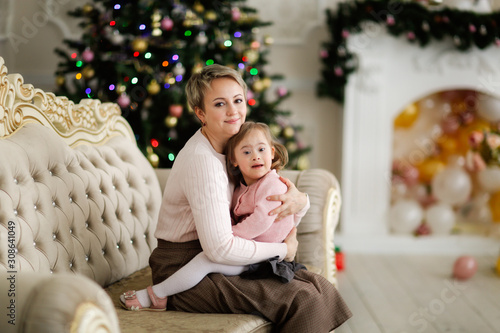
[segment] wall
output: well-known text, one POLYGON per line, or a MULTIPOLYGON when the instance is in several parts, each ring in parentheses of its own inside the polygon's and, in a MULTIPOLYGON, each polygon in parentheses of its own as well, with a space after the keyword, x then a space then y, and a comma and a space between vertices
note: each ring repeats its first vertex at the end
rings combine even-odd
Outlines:
MULTIPOLYGON (((303 125, 303 130, 300 134, 301 140, 314 149, 309 156, 311 167, 328 169, 340 178, 342 114, 341 107, 329 98, 317 98, 315 88, 320 78, 321 63, 319 57, 319 50, 322 42, 328 40, 324 15, 325 8, 335 8, 335 0, 308 0, 306 7, 303 0, 247 0, 246 5, 258 9, 262 20, 273 22, 272 26, 262 29, 261 34, 273 36, 274 44, 268 57, 268 72, 284 75, 284 80, 274 85, 286 86, 293 96, 283 103, 283 109, 292 112, 291 123, 303 125)), ((62 39, 79 37, 77 22, 66 15, 68 10, 82 5, 83 2, 75 0, 1 0, 0 5, 0 54, 5 60, 10 73, 22 73, 26 82, 48 91, 54 91, 54 73, 59 59, 54 52, 55 47, 62 47, 62 39)))

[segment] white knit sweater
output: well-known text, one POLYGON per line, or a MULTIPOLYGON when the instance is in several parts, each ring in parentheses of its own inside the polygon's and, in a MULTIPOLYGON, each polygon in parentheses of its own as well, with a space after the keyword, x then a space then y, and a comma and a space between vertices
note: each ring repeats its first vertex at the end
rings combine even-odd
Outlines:
POLYGON ((283 243, 261 243, 233 236, 230 215, 230 204, 234 188, 233 184, 229 183, 225 163, 225 155, 217 153, 199 129, 190 139, 179 153, 174 163, 166 185, 155 236, 159 239, 174 242, 184 242, 199 239, 203 249, 209 259, 215 262, 232 265, 243 265, 260 262, 277 255, 282 259, 286 256, 287 246, 283 243))

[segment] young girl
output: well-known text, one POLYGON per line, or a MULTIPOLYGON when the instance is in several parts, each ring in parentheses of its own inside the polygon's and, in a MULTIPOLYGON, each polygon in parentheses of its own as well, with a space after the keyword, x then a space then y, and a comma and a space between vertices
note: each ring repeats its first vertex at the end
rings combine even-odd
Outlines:
MULTIPOLYGON (((277 172, 283 168, 288 161, 288 155, 284 146, 274 140, 268 126, 262 123, 246 122, 241 127, 240 131, 229 140, 225 149, 228 174, 232 181, 239 185, 234 192, 231 205, 233 229, 233 234, 240 237, 261 242, 282 242, 290 232, 300 221, 301 216, 289 216, 276 222, 276 216, 269 216, 268 212, 280 205, 280 202, 266 200, 266 196, 287 192, 287 187, 279 178, 277 172)), ((248 278, 261 278, 275 275, 285 282, 291 281, 295 271, 304 267, 293 262, 279 262, 277 257, 264 262, 248 266, 234 266, 215 263, 208 259, 202 251, 182 268, 162 282, 139 291, 128 291, 120 297, 121 304, 125 309, 134 310, 162 311, 166 309, 167 297, 194 287, 209 273, 221 273, 227 275, 238 275, 244 272, 248 278)))

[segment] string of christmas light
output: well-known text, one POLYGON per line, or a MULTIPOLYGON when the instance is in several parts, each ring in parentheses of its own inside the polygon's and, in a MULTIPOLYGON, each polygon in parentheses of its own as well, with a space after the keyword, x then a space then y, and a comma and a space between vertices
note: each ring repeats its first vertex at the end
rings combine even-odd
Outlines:
POLYGON ((258 35, 259 28, 271 24, 259 20, 256 10, 243 5, 243 1, 195 1, 109 0, 96 0, 72 11, 70 15, 82 20, 83 34, 81 40, 65 40, 71 52, 57 48, 56 52, 61 58, 57 71, 58 94, 65 95, 78 102, 82 98, 95 98, 118 103, 134 131, 139 146, 154 166, 170 167, 179 151, 199 127, 199 122, 186 104, 184 87, 191 74, 210 64, 218 63, 235 68, 241 73, 249 88, 248 97, 249 112, 248 119, 270 124, 277 138, 289 148, 291 168, 305 168, 309 165, 306 154, 310 149, 300 142, 297 134, 302 129, 288 122, 289 111, 280 110, 279 104, 291 95, 286 89, 277 89, 274 95, 266 92, 283 76, 277 75, 268 75, 264 67, 267 62, 265 57, 273 41, 271 37, 258 35))

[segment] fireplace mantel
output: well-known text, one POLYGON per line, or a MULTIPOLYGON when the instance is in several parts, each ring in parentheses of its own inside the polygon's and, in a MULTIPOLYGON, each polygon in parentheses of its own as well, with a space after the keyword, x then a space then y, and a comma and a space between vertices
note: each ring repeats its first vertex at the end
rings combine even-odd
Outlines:
POLYGON ((498 253, 498 241, 470 236, 424 237, 418 238, 390 235, 386 217, 390 204, 393 119, 407 104, 438 91, 456 89, 470 89, 500 97, 500 48, 493 46, 483 50, 475 48, 465 52, 455 49, 452 40, 445 40, 422 47, 409 42, 404 38, 396 38, 387 34, 377 24, 364 28, 363 32, 349 37, 347 47, 357 55, 358 70, 350 75, 345 94, 343 136, 342 178, 343 207, 338 241, 348 250, 372 251, 377 250, 396 250, 444 252, 468 251, 498 253))

